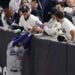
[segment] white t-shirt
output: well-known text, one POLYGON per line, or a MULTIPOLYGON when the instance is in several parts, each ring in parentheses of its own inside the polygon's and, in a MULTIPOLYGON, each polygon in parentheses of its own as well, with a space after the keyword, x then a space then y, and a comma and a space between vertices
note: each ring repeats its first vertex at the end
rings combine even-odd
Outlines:
POLYGON ((39 19, 39 18, 31 14, 30 15, 28 19, 29 20, 25 20, 23 15, 20 17, 19 26, 23 26, 25 30, 29 30, 26 28, 29 26, 42 25, 42 23, 39 19))
POLYGON ((66 35, 70 40, 71 38, 70 31, 73 30, 75 30, 75 26, 66 18, 63 19, 62 27, 65 31, 66 35))

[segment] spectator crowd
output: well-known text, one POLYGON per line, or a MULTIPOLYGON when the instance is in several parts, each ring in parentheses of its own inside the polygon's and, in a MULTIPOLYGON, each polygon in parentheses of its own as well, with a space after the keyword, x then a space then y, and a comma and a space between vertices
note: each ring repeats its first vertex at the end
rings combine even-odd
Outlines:
POLYGON ((27 50, 32 39, 35 34, 37 34, 37 35, 41 33, 49 36, 52 38, 57 39, 57 40, 63 42, 61 41, 70 42, 75 42, 75 0, 0 0, 0 30, 2 30, 6 32, 7 31, 15 33, 19 33, 20 35, 12 40, 9 44, 7 48, 7 66, 6 75, 21 75, 21 71, 22 67, 21 64, 23 59, 20 58, 23 58, 23 55, 26 50, 27 52, 27 50))
POLYGON ((6 0, 0 0, 0 28, 1 30, 13 32, 17 33, 21 32, 20 33, 25 31, 30 32, 35 34, 36 33, 44 33, 54 38, 58 38, 58 36, 61 36, 61 38, 64 37, 64 39, 72 41, 75 41, 75 25, 74 27, 75 23, 75 0, 10 0, 4 1, 6 0))

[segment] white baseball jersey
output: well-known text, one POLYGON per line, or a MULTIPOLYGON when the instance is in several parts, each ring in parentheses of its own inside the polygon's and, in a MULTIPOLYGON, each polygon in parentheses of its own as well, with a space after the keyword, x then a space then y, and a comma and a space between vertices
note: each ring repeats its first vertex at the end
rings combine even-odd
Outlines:
POLYGON ((25 20, 23 15, 20 17, 19 26, 23 26, 25 30, 29 30, 28 29, 27 27, 30 26, 42 25, 42 23, 39 19, 39 18, 31 14, 30 14, 29 18, 26 20, 25 20))
POLYGON ((61 28, 62 28, 60 23, 53 19, 52 19, 48 22, 48 26, 45 26, 44 29, 47 34, 52 36, 53 37, 57 37, 59 35, 63 34, 61 28))

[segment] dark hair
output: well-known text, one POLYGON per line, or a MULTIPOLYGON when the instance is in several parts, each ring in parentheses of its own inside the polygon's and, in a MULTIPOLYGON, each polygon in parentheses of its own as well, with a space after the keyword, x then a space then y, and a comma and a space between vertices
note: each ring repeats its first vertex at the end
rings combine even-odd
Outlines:
POLYGON ((55 14, 57 10, 54 6, 51 10, 51 14, 54 15, 55 15, 55 14))
POLYGON ((64 18, 64 12, 59 10, 58 9, 55 13, 55 16, 59 18, 60 19, 64 18))
POLYGON ((58 2, 57 5, 59 4, 63 7, 65 7, 65 2, 58 2))
POLYGON ((55 8, 57 7, 53 7, 51 10, 51 17, 52 15, 56 16, 57 9, 55 8))

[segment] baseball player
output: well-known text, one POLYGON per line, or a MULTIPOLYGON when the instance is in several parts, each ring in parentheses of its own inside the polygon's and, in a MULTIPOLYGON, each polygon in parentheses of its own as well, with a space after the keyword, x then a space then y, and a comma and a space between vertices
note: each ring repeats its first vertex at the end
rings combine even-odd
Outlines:
POLYGON ((18 37, 17 37, 10 42, 7 49, 7 66, 6 75, 21 75, 21 71, 22 67, 21 68, 21 63, 23 59, 23 55, 26 50, 29 46, 30 43, 33 36, 31 33, 27 32, 25 32, 25 33, 21 35, 18 37))
POLYGON ((20 12, 21 10, 23 14, 20 18, 19 26, 23 27, 25 31, 25 33, 16 38, 9 43, 7 50, 7 70, 6 75, 21 75, 21 67, 22 69, 21 65, 22 59, 20 58, 23 58, 24 51, 28 48, 31 41, 33 37, 32 33, 34 32, 32 31, 36 32, 40 32, 43 30, 39 27, 41 27, 42 23, 38 18, 31 14, 31 10, 29 6, 28 5, 24 5, 20 8, 20 12))

